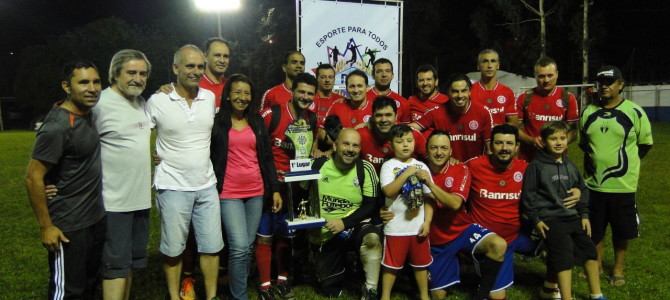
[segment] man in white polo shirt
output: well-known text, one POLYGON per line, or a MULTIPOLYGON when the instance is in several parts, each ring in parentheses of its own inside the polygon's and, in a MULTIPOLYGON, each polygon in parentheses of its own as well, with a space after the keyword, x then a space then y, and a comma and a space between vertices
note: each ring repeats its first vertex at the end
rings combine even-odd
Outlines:
POLYGON ((215 185, 216 181, 210 159, 210 142, 215 110, 215 96, 211 91, 199 88, 198 84, 204 72, 205 58, 201 50, 193 45, 185 45, 174 54, 173 71, 177 78, 173 91, 169 94, 162 93, 154 94, 148 101, 147 112, 157 131, 156 148, 161 161, 155 171, 154 185, 157 190, 157 201, 161 219, 161 235, 160 250, 165 256, 164 268, 170 299, 179 300, 179 286, 181 270, 181 255, 185 247, 190 222, 192 221, 200 257, 200 266, 204 279, 207 299, 218 299, 216 295, 219 258, 217 254, 223 247, 219 202, 215 185))

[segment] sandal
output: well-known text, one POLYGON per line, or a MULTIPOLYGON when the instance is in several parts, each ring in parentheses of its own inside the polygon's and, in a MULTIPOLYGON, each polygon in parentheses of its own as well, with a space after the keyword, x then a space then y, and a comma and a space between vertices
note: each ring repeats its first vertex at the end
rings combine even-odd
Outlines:
POLYGON ((626 283, 624 275, 611 275, 609 279, 610 286, 611 285, 617 287, 623 286, 626 283))

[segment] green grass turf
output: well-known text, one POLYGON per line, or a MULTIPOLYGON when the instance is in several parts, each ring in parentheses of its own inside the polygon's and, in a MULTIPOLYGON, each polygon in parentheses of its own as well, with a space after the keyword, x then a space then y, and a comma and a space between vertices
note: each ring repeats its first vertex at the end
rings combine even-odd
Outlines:
MULTIPOLYGON (((34 132, 20 131, 0 132, 0 200, 2 204, 0 211, 0 285, 4 290, 0 295, 0 299, 44 299, 46 295, 48 272, 46 252, 40 244, 38 228, 27 199, 23 180, 34 137, 34 132)), ((611 299, 670 299, 670 284, 664 276, 670 276, 670 209, 669 199, 670 145, 670 123, 654 123, 653 127, 655 144, 647 158, 643 162, 638 198, 638 205, 641 221, 641 237, 631 243, 626 266, 626 285, 618 288, 611 287, 603 279, 603 292, 611 299)), ((133 293, 134 299, 163 299, 165 291, 158 250, 159 230, 156 211, 152 209, 152 225, 149 249, 149 269, 136 273, 133 293)), ((538 259, 523 260, 517 259, 515 285, 509 290, 508 299, 536 299, 538 288, 542 281, 544 270, 544 264, 538 259)), ((449 290, 450 299, 469 299, 469 293, 475 289, 474 276, 465 268, 463 283, 449 290)), ((415 299, 411 288, 412 280, 401 280, 396 286, 393 299, 415 299)), ((295 288, 297 299, 325 299, 316 295, 311 286, 303 285, 295 288)), ((575 291, 578 298, 587 299, 588 289, 585 280, 575 276, 575 291)), ((353 283, 342 299, 354 299, 358 297, 358 285, 353 283)), ((608 240, 604 268, 611 268, 613 256, 608 240)), ((573 160, 581 166, 582 153, 573 146, 570 153, 573 160)), ((250 284, 251 299, 255 298, 253 280, 250 284)))

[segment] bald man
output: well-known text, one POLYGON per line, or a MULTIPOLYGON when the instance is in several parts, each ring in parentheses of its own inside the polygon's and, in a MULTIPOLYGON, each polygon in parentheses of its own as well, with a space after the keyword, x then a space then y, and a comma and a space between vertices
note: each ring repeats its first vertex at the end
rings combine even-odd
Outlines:
POLYGON ((205 70, 205 56, 199 48, 193 45, 185 45, 175 53, 172 69, 177 78, 172 92, 155 94, 148 100, 147 111, 153 127, 157 130, 156 149, 161 161, 156 167, 154 181, 157 192, 157 201, 161 219, 161 231, 160 252, 165 256, 164 267, 170 300, 180 300, 179 286, 182 263, 181 255, 184 250, 190 224, 192 220, 200 258, 200 266, 203 274, 207 299, 216 299, 219 258, 217 254, 223 247, 219 201, 215 185, 216 181, 210 159, 210 142, 215 110, 215 97, 213 92, 199 88, 198 84, 205 70))
POLYGON ((381 241, 381 232, 377 226, 372 225, 369 221, 375 209, 375 199, 378 194, 379 179, 372 164, 359 158, 361 146, 361 137, 355 129, 345 128, 339 134, 333 146, 334 150, 333 158, 319 158, 314 163, 313 168, 319 170, 321 177, 318 181, 318 195, 320 203, 320 216, 326 219, 326 223, 319 232, 315 232, 312 244, 315 252, 317 277, 319 284, 319 292, 328 297, 336 297, 341 293, 345 276, 346 252, 351 249, 358 251, 365 274, 365 281, 362 285, 362 299, 378 299, 377 289, 382 252, 381 241))

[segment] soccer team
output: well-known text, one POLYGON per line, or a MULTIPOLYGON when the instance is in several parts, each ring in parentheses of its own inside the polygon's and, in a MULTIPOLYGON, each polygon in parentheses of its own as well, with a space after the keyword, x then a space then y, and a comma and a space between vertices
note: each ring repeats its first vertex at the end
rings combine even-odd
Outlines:
POLYGON ((641 161, 653 144, 649 120, 641 107, 621 95, 625 81, 618 67, 604 66, 596 73, 597 94, 581 111, 574 95, 558 85, 557 63, 549 57, 540 57, 533 68, 538 86, 515 97, 511 89, 496 80, 501 58, 492 48, 481 51, 476 60, 482 78, 474 83, 464 74, 451 75, 441 84, 436 67, 424 64, 415 70, 416 92, 407 99, 390 89, 394 64, 384 57, 372 62, 373 87, 364 71, 354 70, 345 78, 346 96, 334 92, 335 66, 324 64, 316 66, 316 76, 304 73, 306 62, 300 51, 288 51, 281 66, 286 79, 257 98, 252 82, 242 74, 224 75, 230 61, 231 48, 229 42, 216 37, 205 42, 204 52, 190 43, 175 51, 172 68, 176 81, 164 86, 146 101, 142 96, 152 67, 144 53, 129 49, 118 51, 111 59, 108 79, 111 86, 104 90, 96 65, 81 59, 65 65, 61 84, 67 98, 52 107, 37 135, 26 178, 30 202, 39 224, 42 242, 49 252, 49 299, 93 299, 102 278, 102 299, 129 299, 134 269, 146 268, 152 184, 155 190, 161 228, 160 242, 168 299, 195 299, 194 258, 198 256, 206 299, 219 299, 221 293, 232 299, 248 299, 247 284, 253 254, 257 270, 259 299, 296 299, 290 284, 300 281, 315 282, 317 292, 328 297, 340 297, 348 275, 362 273, 361 299, 389 299, 397 277, 408 262, 412 268, 420 299, 447 299, 447 288, 460 282, 460 264, 471 260, 480 280, 473 299, 506 299, 506 290, 514 283, 513 254, 535 255, 546 248, 546 280, 538 295, 547 299, 573 299, 571 270, 575 264, 584 266, 591 299, 605 299, 600 289, 605 229, 611 224, 615 259, 609 283, 617 287, 625 284, 624 259, 629 241, 639 235, 635 196, 641 161), (326 224, 320 229, 292 231, 286 225, 288 196, 297 204, 301 198, 317 197, 326 224), (315 185, 284 183, 291 159, 314 158, 313 167, 322 175, 315 185), (584 175, 567 158, 568 144, 576 139, 585 154, 584 175), (220 264, 227 266, 229 292, 219 292, 220 264), (150 155, 151 129, 156 131, 156 154, 150 155), (152 183, 150 163, 156 164, 152 183))

